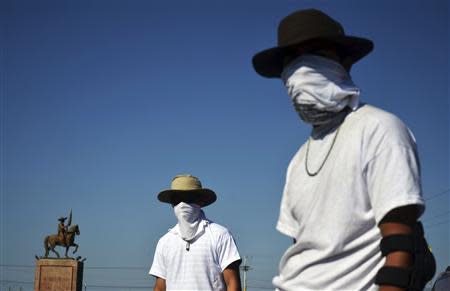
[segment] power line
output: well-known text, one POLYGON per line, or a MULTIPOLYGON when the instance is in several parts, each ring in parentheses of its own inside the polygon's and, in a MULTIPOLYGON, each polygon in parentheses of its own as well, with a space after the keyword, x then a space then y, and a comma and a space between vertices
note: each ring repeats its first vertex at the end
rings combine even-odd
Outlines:
POLYGON ((274 289, 273 285, 272 287, 266 287, 253 285, 249 285, 248 287, 261 289, 274 290, 274 289))
MULTIPOLYGON (((154 287, 152 286, 140 286, 120 285, 90 285, 86 284, 82 286, 84 287, 99 288, 107 287, 110 288, 122 288, 141 289, 147 289, 149 290, 154 287)), ((25 281, 5 280, 0 280, 1 283, 18 284, 34 284, 34 282, 25 281)))
MULTIPOLYGON (((125 288, 144 289, 148 289, 154 287, 152 286, 141 286, 121 285, 100 284, 83 284, 83 286, 95 288, 107 287, 110 288, 125 288)), ((22 284, 34 284, 34 282, 28 281, 8 280, 0 280, 1 283, 22 284)), ((273 289, 273 287, 268 287, 258 286, 251 284, 246 287, 258 288, 265 289, 273 289)))
POLYGON ((19 265, 15 265, 4 264, 0 265, 0 267, 15 268, 19 268, 17 269, 23 268, 21 269, 25 268, 27 269, 34 268, 35 268, 35 266, 31 266, 19 265))
MULTIPOLYGON (((83 286, 95 288, 103 287, 114 288, 123 288, 142 289, 150 289, 154 286, 141 286, 121 285, 106 285, 88 284, 84 284, 83 286)), ((33 284, 35 283, 30 281, 26 281, 6 280, 0 280, 1 283, 20 284, 33 284)))
POLYGON ((272 281, 273 280, 265 279, 251 279, 251 281, 260 282, 271 283, 272 281))
POLYGON ((448 211, 443 213, 442 213, 428 218, 424 220, 423 221, 423 222, 427 222, 436 218, 444 216, 450 214, 450 211, 448 211))
POLYGON ((121 270, 148 270, 151 268, 147 267, 143 267, 123 266, 124 267, 118 266, 116 267, 112 266, 108 267, 108 266, 103 267, 101 266, 96 266, 92 267, 87 267, 84 269, 99 269, 112 270, 116 269, 121 270))
POLYGON ((427 225, 425 225, 425 228, 429 229, 430 228, 436 226, 442 225, 444 224, 448 224, 449 222, 448 218, 447 220, 440 222, 435 223, 427 225))
MULTIPOLYGON (((96 269, 115 270, 113 269, 122 270, 147 270, 150 268, 146 267, 142 267, 124 266, 94 266, 90 267, 84 267, 84 269, 96 269)), ((21 268, 35 268, 35 266, 31 265, 24 265, 6 264, 0 264, 0 267, 4 267, 21 268)))
POLYGON ((23 281, 7 280, 0 280, 1 283, 5 283, 20 284, 34 284, 34 282, 27 281, 23 281))
POLYGON ((98 288, 108 287, 109 288, 123 288, 140 289, 144 289, 151 290, 152 287, 153 289, 153 286, 136 286, 118 285, 87 285, 86 283, 85 287, 98 288))
POLYGON ((447 193, 448 191, 449 193, 450 188, 447 188, 447 189, 440 192, 436 194, 432 195, 429 197, 424 200, 427 201, 428 201, 440 196, 441 196, 447 193))

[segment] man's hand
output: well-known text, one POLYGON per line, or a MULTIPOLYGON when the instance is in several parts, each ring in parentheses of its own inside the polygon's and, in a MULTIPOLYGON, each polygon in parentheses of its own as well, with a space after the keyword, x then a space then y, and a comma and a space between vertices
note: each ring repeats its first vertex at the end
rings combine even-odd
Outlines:
POLYGON ((163 279, 159 277, 157 277, 156 280, 155 285, 153 290, 156 291, 166 291, 166 283, 165 279, 163 279))
MULTIPOLYGON (((414 205, 410 205, 398 208, 397 208, 389 212, 382 220, 379 225, 382 237, 399 234, 411 234, 413 230, 413 226, 417 220, 418 216, 418 208, 414 205)), ((386 257, 385 266, 395 267, 407 269, 413 265, 413 258, 408 252, 400 251, 390 253, 386 257)), ((380 291, 403 291, 404 289, 398 287, 386 285, 380 285, 380 291)))
POLYGON ((239 267, 241 263, 241 259, 230 264, 223 272, 223 276, 225 283, 227 287, 227 291, 241 291, 241 285, 239 267))

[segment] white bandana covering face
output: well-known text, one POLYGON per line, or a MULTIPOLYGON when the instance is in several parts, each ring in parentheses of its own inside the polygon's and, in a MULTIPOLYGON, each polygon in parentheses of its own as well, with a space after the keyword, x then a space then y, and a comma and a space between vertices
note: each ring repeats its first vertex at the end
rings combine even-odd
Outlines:
MULTIPOLYGON (((310 114, 311 107, 322 113, 327 112, 338 112, 347 106, 355 110, 359 103, 360 89, 355 85, 346 69, 340 64, 330 59, 320 56, 304 54, 298 57, 285 67, 282 73, 281 77, 296 108, 299 112, 306 106, 309 110, 304 114, 310 114)), ((303 116, 300 116, 307 122, 303 116)))
POLYGON ((204 214, 199 205, 195 204, 190 204, 183 202, 181 202, 174 207, 174 212, 177 219, 181 236, 182 239, 188 242, 192 240, 196 236, 198 228, 200 223, 204 217, 204 214))

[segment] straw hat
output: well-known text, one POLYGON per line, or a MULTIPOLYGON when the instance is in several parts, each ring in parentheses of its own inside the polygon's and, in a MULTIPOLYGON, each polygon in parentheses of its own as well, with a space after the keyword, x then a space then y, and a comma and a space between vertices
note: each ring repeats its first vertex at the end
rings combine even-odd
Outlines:
POLYGON ((179 202, 195 203, 203 207, 207 206, 215 202, 217 198, 215 192, 209 189, 203 188, 201 183, 199 179, 191 175, 179 175, 174 177, 171 184, 171 189, 165 190, 158 194, 158 200, 165 203, 176 204, 179 202))

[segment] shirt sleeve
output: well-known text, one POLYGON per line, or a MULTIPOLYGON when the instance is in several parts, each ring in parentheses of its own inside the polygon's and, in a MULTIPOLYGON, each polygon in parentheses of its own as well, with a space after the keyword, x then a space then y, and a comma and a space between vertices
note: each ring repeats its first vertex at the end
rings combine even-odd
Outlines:
POLYGON ((293 161, 289 164, 287 171, 285 184, 281 200, 279 218, 277 223, 276 228, 279 232, 285 235, 290 237, 295 238, 297 234, 297 230, 296 227, 298 224, 292 212, 292 204, 290 200, 289 190, 290 176, 290 170, 292 166, 293 161))
POLYGON ((151 267, 149 271, 149 274, 159 278, 166 279, 166 266, 164 258, 164 253, 162 240, 161 238, 158 242, 155 252, 153 262, 151 267))
POLYGON ((420 216, 423 213, 425 206, 421 191, 420 172, 420 166, 415 143, 412 135, 408 129, 402 123, 389 129, 378 147, 378 152, 366 163, 365 172, 369 196, 374 211, 375 219, 378 224, 388 212, 396 208, 408 205, 419 205, 420 216))
POLYGON ((217 249, 219 264, 221 268, 222 272, 232 263, 236 261, 241 259, 240 255, 232 234, 228 231, 225 231, 220 237, 218 241, 217 249))

